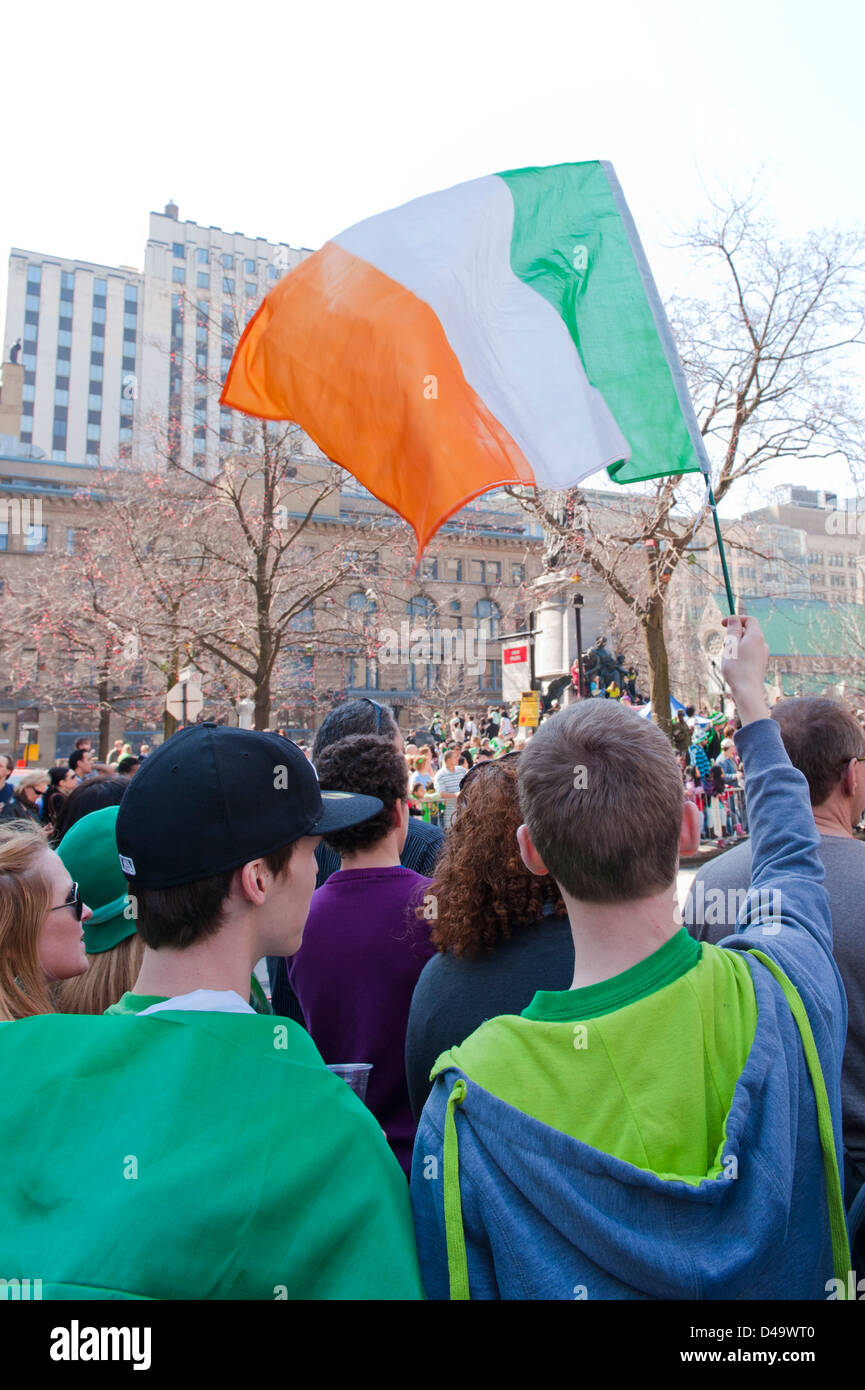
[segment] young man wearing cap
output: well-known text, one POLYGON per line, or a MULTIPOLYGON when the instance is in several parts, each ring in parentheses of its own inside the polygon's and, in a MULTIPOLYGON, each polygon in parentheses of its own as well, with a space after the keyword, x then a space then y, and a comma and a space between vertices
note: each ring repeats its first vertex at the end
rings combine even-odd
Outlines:
POLYGON ((308 1034, 288 1020, 256 1015, 245 1001, 251 968, 267 951, 290 955, 299 947, 315 880, 315 848, 322 833, 356 824, 382 809, 378 798, 320 792, 315 773, 296 746, 278 736, 204 724, 183 730, 155 751, 132 780, 116 819, 117 846, 145 955, 125 1016, 49 1016, 27 1021, 22 1032, 0 1026, 4 1184, 0 1205, 0 1267, 8 1279, 39 1268, 45 1296, 249 1299, 418 1298, 420 1287, 405 1179, 374 1118, 341 1079, 328 1071, 308 1034))

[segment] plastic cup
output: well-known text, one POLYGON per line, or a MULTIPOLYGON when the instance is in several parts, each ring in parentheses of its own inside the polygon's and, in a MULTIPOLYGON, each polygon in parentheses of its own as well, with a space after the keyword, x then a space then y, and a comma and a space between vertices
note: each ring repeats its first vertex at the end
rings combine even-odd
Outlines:
POLYGON ((330 1064, 327 1069, 342 1078, 357 1095, 361 1101, 365 1103, 369 1076, 372 1069, 372 1064, 364 1063, 330 1064))

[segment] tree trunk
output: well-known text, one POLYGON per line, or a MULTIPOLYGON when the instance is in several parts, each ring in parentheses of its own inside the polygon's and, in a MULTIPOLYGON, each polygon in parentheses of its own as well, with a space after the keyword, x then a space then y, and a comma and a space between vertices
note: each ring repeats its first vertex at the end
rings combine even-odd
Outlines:
POLYGON ((672 741, 672 725, 670 709, 670 690, 668 658, 663 624, 664 620, 664 605, 659 596, 650 603, 648 614, 642 621, 644 639, 648 658, 649 680, 649 695, 652 705, 652 717, 657 727, 672 741))
POLYGON ((253 728, 260 731, 269 727, 270 723, 271 691, 271 685, 269 675, 258 681, 254 694, 254 717, 253 728))
MULTIPOLYGON (((178 731, 178 720, 164 708, 163 713, 163 741, 166 741, 178 731)), ((166 696, 177 681, 180 667, 179 657, 175 648, 173 655, 171 669, 167 677, 166 690, 166 696)))
POLYGON ((109 682, 107 674, 101 674, 99 679, 97 688, 99 713, 98 750, 98 760, 104 763, 107 759, 110 747, 110 727, 111 709, 109 701, 109 682))

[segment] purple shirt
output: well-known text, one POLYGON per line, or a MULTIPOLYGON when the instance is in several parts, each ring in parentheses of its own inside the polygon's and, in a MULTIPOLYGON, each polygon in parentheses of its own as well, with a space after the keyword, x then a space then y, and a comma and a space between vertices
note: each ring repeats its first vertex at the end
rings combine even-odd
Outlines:
POLYGON ((326 1064, 372 1062, 366 1100, 405 1172, 409 1174, 416 1126, 412 1116, 405 1070, 405 1043, 411 998, 422 968, 435 952, 429 941, 430 922, 414 914, 432 880, 400 866, 386 868, 338 870, 314 893, 300 949, 287 963, 289 980, 301 1006, 306 1026, 326 1064))

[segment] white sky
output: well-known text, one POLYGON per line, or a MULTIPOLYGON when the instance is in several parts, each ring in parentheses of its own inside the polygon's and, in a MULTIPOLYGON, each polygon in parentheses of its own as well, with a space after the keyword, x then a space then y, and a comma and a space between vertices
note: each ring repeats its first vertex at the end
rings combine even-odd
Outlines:
MULTIPOLYGON (((830 224, 862 220, 862 56, 865 49, 865 6, 845 0, 727 0, 714 6, 689 0, 624 0, 595 7, 582 0, 535 5, 511 0, 379 0, 277 1, 248 5, 152 0, 146 5, 32 3, 4 16, 3 149, 0 252, 15 246, 95 261, 142 267, 148 212, 174 198, 183 218, 312 248, 354 222, 416 196, 497 170, 603 157, 614 163, 663 294, 694 289, 681 256, 661 248, 706 208, 702 183, 744 188, 762 168, 766 208, 788 238, 830 224)), ((853 492, 845 467, 821 465, 819 485, 853 492)), ((817 483, 812 468, 784 469, 770 480, 817 483)))

